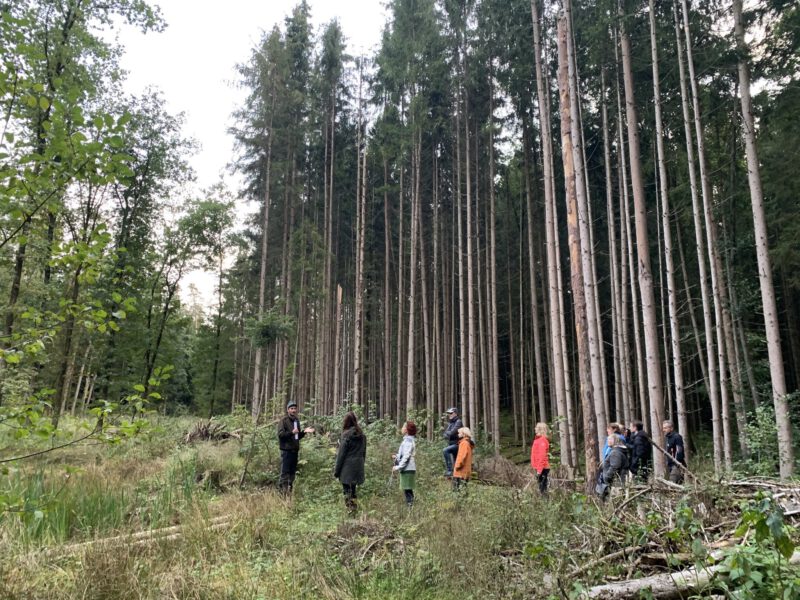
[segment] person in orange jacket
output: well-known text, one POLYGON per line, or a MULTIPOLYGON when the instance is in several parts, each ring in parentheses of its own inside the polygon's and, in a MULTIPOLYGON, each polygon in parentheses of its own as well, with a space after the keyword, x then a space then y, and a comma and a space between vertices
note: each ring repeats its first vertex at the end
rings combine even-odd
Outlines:
POLYGON ((531 449, 531 469, 537 474, 540 493, 544 495, 547 491, 548 485, 548 478, 550 470, 549 459, 549 447, 550 445, 548 437, 549 433, 546 423, 540 422, 535 425, 535 437, 531 449))
POLYGON ((458 450, 454 466, 453 477, 453 482, 454 490, 458 491, 465 486, 472 474, 472 465, 473 449, 474 443, 472 439, 472 434, 470 429, 466 427, 458 428, 458 438, 459 436, 458 450))

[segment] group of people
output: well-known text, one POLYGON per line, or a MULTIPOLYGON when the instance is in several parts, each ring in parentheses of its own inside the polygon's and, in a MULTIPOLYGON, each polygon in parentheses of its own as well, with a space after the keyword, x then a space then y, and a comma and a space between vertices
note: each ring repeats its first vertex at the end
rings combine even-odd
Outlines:
MULTIPOLYGON (((611 486, 624 484, 630 474, 634 480, 647 481, 652 469, 654 445, 641 420, 634 420, 626 430, 621 423, 609 423, 598 472, 596 491, 602 497, 606 497, 611 486)), ((344 416, 341 436, 335 462, 334 475, 342 484, 345 506, 349 512, 355 513, 357 508, 357 487, 365 481, 366 438, 353 411, 344 416)), ((453 407, 446 410, 447 424, 442 434, 447 444, 443 451, 445 477, 452 480, 454 490, 462 491, 471 477, 475 443, 471 430, 464 426, 457 409, 453 407)), ((293 400, 286 405, 287 414, 279 421, 278 434, 281 456, 281 473, 278 487, 285 496, 291 493, 297 469, 300 441, 306 434, 316 432, 312 427, 302 428, 298 415, 298 406, 293 400)), ((416 443, 417 425, 409 419, 401 428, 403 438, 396 454, 391 455, 394 461, 392 472, 399 474, 399 484, 409 508, 413 506, 416 483, 416 443)), ((549 431, 546 423, 540 422, 535 425, 535 437, 531 446, 530 465, 537 478, 540 492, 546 495, 549 483, 549 431)), ((666 443, 667 465, 670 481, 681 484, 686 464, 683 438, 675 429, 671 421, 664 421, 662 427, 666 443)))
MULTIPOLYGON (((358 423, 357 416, 351 411, 345 415, 334 468, 334 476, 342 484, 345 506, 352 515, 357 511, 357 487, 365 481, 366 437, 358 423)), ((463 490, 472 473, 472 459, 475 443, 470 429, 464 426, 454 406, 446 412, 448 423, 443 435, 448 444, 444 451, 445 476, 453 481, 455 491, 463 490)), ((291 494, 296 476, 301 439, 308 433, 314 433, 315 429, 310 427, 302 428, 299 420, 297 403, 291 401, 286 404, 286 414, 280 421, 278 427, 279 446, 281 453, 281 472, 279 480, 279 489, 285 497, 291 494)), ((399 484, 409 508, 413 506, 416 483, 416 443, 417 425, 409 420, 401 427, 403 438, 398 450, 392 457, 393 461, 392 475, 399 474, 399 484)))
MULTIPOLYGON (((610 423, 607 427, 607 436, 601 455, 601 461, 597 476, 596 492, 602 497, 606 497, 611 486, 624 484, 629 473, 634 480, 646 482, 652 470, 653 452, 654 445, 641 420, 631 421, 627 430, 621 423, 610 423)), ((539 422, 535 427, 535 436, 531 448, 530 462, 532 471, 537 477, 540 491, 544 495, 547 491, 550 468, 549 461, 549 434, 547 424, 539 422)), ((683 437, 675 431, 673 423, 667 419, 662 425, 665 441, 669 479, 675 483, 682 483, 686 466, 683 437)))

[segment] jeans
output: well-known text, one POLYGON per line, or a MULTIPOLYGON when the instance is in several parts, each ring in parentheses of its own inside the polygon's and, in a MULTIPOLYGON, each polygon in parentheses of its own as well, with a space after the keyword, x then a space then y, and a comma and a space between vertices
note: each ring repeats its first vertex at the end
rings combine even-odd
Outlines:
POLYGON ((283 450, 281 452, 281 473, 279 481, 279 488, 282 493, 289 493, 292 489, 296 474, 299 454, 299 451, 283 450))
POLYGON ((447 445, 443 451, 443 455, 445 464, 445 476, 451 476, 453 471, 455 459, 457 455, 458 449, 458 444, 447 445))

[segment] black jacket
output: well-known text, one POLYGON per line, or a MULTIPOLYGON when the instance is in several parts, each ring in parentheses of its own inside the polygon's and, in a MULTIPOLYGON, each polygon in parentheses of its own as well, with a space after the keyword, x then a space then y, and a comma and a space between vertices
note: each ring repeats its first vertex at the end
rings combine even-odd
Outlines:
POLYGON ((342 433, 336 459, 334 476, 339 479, 342 484, 352 485, 353 484, 362 484, 365 479, 364 468, 366 453, 366 436, 361 432, 356 433, 355 428, 349 428, 342 433))
POLYGON ((652 461, 652 443, 646 431, 642 430, 635 433, 631 438, 631 461, 630 470, 636 474, 640 468, 649 466, 652 461))
POLYGON ((459 442, 458 434, 458 430, 463 427, 463 423, 459 416, 451 421, 449 421, 448 425, 443 434, 443 436, 447 441, 449 445, 457 445, 459 442))
POLYGON ((676 462, 686 467, 683 437, 678 433, 673 431, 666 435, 666 451, 670 457, 667 461, 670 468, 674 466, 676 462))
POLYGON ((301 427, 299 417, 293 419, 287 413, 279 423, 278 428, 279 448, 283 451, 299 451, 300 444, 299 440, 303 438, 305 434, 301 427), (295 420, 297 423, 297 427, 299 431, 297 440, 294 436, 293 432, 295 420))

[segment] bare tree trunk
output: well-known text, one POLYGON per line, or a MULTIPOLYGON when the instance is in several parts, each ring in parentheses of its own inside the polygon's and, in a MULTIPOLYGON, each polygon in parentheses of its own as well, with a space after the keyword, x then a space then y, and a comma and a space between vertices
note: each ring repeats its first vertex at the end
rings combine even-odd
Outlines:
MULTIPOLYGON (((258 302, 258 320, 260 321, 264 318, 267 270, 270 196, 270 182, 272 143, 273 139, 272 130, 275 101, 274 86, 271 101, 270 119, 268 127, 265 173, 264 178, 264 194, 261 230, 261 247, 258 302)), ((253 365, 254 369, 251 408, 253 419, 257 421, 263 408, 263 400, 260 394, 262 378, 261 370, 263 361, 262 356, 262 349, 259 345, 256 349, 253 365)))
POLYGON ((780 475, 783 480, 792 477, 794 472, 794 464, 791 423, 788 402, 777 309, 768 246, 768 240, 758 159, 751 99, 749 66, 747 62, 748 50, 745 41, 742 14, 742 0, 733 0, 735 35, 739 54, 738 63, 739 81, 748 172, 748 179, 751 197, 760 286, 764 315, 774 408, 778 433, 778 440, 780 460, 780 475))
POLYGON ((556 223, 555 178, 553 161, 552 138, 549 100, 542 63, 541 26, 539 15, 538 0, 531 0, 533 28, 535 66, 544 173, 546 247, 549 297, 550 349, 552 356, 553 370, 551 384, 551 392, 554 396, 558 414, 561 420, 558 424, 559 439, 562 460, 566 465, 575 466, 569 432, 567 381, 568 375, 562 341, 562 323, 563 313, 560 309, 560 281, 556 223))
POLYGON ((356 193, 357 220, 356 243, 355 303, 354 324, 354 350, 353 354, 354 366, 353 373, 354 379, 353 392, 351 400, 353 406, 359 406, 361 402, 362 380, 362 362, 363 318, 364 256, 366 225, 366 185, 365 181, 366 169, 366 147, 362 152, 362 104, 363 56, 359 63, 359 82, 357 128, 356 153, 357 176, 356 193), (363 172, 361 165, 363 160, 363 172))
POLYGON ((588 206, 589 202, 583 159, 582 125, 579 106, 579 91, 577 85, 577 67, 574 52, 574 37, 572 33, 572 11, 571 0, 566 0, 564 4, 566 9, 567 44, 570 109, 570 120, 575 181, 580 239, 580 254, 587 323, 587 337, 591 374, 592 396, 595 406, 595 425, 597 433, 598 452, 602 447, 601 441, 604 436, 608 421, 603 380, 600 348, 602 340, 598 327, 596 288, 594 285, 593 248, 588 206))
MULTIPOLYGON (((650 411, 651 432, 659 431, 664 415, 663 389, 658 342, 658 329, 655 300, 650 262, 645 194, 641 168, 637 114, 633 92, 633 83, 630 41, 626 30, 624 14, 620 9, 621 22, 620 36, 626 103, 626 113, 628 134, 631 176, 635 214, 638 273, 642 304, 650 411)), ((658 453, 653 458, 655 476, 659 476, 664 473, 665 463, 662 455, 658 453)))
POLYGON ((562 153, 566 192, 568 234, 569 238, 572 291, 577 349, 578 353, 581 400, 583 412, 585 464, 586 470, 586 492, 590 494, 594 487, 593 475, 596 471, 598 462, 598 446, 596 421, 594 412, 595 408, 591 378, 591 365, 588 343, 588 325, 586 304, 580 259, 582 242, 578 220, 578 203, 572 145, 571 100, 570 95, 571 85, 569 74, 568 35, 567 16, 561 15, 558 20, 558 48, 559 66, 558 75, 560 98, 562 153))
MULTIPOLYGON (((684 119, 692 201, 703 307, 708 369, 709 393, 712 412, 712 422, 715 471, 720 472, 722 467, 723 451, 722 418, 720 412, 721 401, 720 382, 718 375, 718 364, 714 349, 713 334, 715 326, 712 320, 706 269, 706 255, 702 232, 704 227, 701 221, 701 210, 699 204, 694 160, 694 147, 692 141, 691 124, 685 80, 682 44, 676 8, 674 13, 681 85, 682 106, 684 119)), ((695 92, 693 99, 698 148, 701 181, 705 189, 707 186, 705 175, 704 158, 701 152, 703 147, 702 129, 698 124, 699 103, 695 92)), ((689 68, 689 76, 694 88, 696 84, 690 44, 686 49, 689 68)), ((688 29, 688 13, 683 16, 686 29, 687 41, 690 41, 688 29)))
POLYGON ((680 330, 678 316, 677 292, 675 283, 672 235, 670 221, 670 207, 668 190, 661 107, 660 83, 654 0, 649 0, 649 11, 653 82, 656 128, 656 145, 658 161, 659 189, 661 200, 661 214, 666 270, 672 365, 675 390, 675 399, 678 421, 678 427, 681 432, 688 432, 687 412, 684 388, 683 367, 680 342, 680 330))
MULTIPOLYGON (((499 348, 497 315, 498 311, 497 290, 496 223, 495 172, 494 135, 494 90, 490 83, 490 96, 489 162, 489 224, 489 257, 488 261, 489 275, 488 279, 489 295, 490 358, 491 366, 490 370, 492 419, 493 423, 492 434, 496 454, 500 448, 500 400, 499 377, 499 348)), ((537 380, 541 381, 541 358, 538 341, 538 315, 534 315, 537 356, 536 360, 537 380)), ((535 285, 533 303, 535 304, 535 285)), ((540 402, 544 403, 544 399, 540 398, 540 402)), ((534 305, 534 311, 538 310, 534 305)))
POLYGON ((409 274, 409 291, 408 300, 409 306, 408 325, 406 379, 406 414, 411 414, 415 406, 414 392, 416 380, 415 373, 417 364, 415 351, 416 297, 416 286, 418 262, 417 254, 418 250, 419 224, 417 216, 419 203, 420 183, 420 164, 421 142, 418 138, 422 135, 415 131, 413 138, 412 161, 412 180, 413 184, 411 214, 411 228, 409 274))

